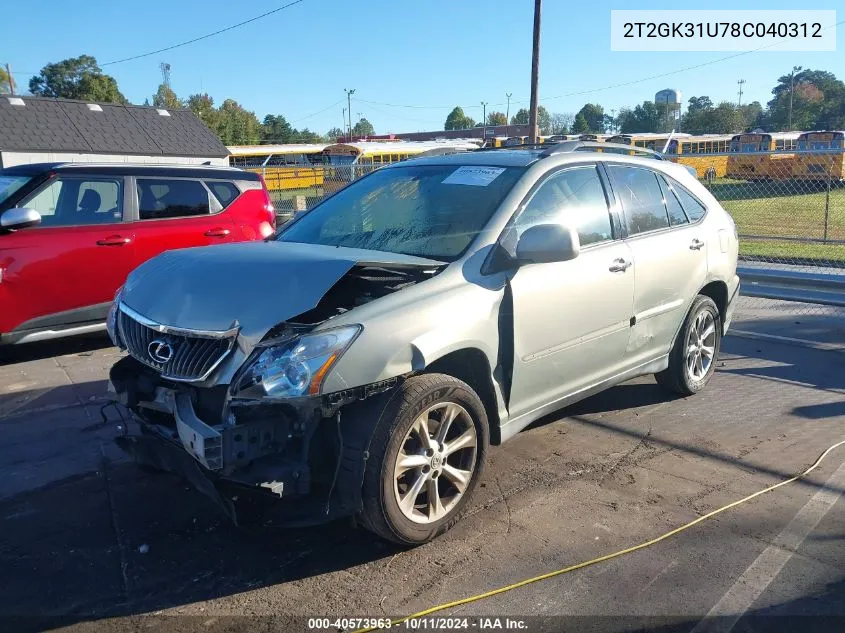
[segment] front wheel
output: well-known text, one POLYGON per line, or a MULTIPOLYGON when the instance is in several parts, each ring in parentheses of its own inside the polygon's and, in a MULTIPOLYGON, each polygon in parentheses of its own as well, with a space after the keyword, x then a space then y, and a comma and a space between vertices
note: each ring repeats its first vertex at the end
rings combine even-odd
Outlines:
POLYGON ((669 356, 669 365, 667 369, 655 375, 658 384, 671 391, 685 396, 692 395, 704 388, 711 378, 715 370, 715 362, 720 348, 722 327, 719 310, 711 298, 703 295, 698 295, 692 305, 685 321, 677 336, 669 356))
POLYGON ((362 492, 362 510, 357 517, 363 526, 389 540, 403 544, 420 544, 431 540, 455 524, 481 476, 489 440, 488 422, 483 405, 473 390, 460 380, 444 374, 427 374, 410 378, 401 385, 382 411, 372 413, 380 417, 371 439, 362 492))

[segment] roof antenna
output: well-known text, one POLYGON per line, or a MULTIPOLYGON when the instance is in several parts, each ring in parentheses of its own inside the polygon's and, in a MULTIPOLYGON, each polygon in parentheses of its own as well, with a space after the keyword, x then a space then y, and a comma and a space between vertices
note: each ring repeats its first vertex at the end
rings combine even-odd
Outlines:
POLYGON ((663 148, 661 152, 661 154, 666 154, 668 148, 672 140, 673 136, 675 132, 675 129, 673 128, 669 135, 663 148))

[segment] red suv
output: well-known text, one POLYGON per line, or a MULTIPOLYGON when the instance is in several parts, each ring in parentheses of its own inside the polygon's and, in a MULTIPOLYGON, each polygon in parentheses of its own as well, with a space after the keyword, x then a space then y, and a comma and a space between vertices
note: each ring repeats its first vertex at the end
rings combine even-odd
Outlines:
POLYGON ((161 252, 172 249, 267 238, 275 229, 275 213, 263 181, 257 174, 227 167, 106 164, 36 164, 0 169, 0 343, 28 342, 102 329, 113 296, 132 269, 161 252))

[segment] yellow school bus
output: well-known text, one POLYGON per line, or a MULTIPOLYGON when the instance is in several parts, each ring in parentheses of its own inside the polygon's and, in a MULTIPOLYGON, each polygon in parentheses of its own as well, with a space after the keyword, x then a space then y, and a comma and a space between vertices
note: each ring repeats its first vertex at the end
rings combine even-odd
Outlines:
POLYGON ((732 155, 728 156, 726 175, 730 178, 746 180, 782 180, 791 178, 796 154, 788 152, 795 149, 801 132, 788 132, 786 133, 746 133, 734 135, 731 140, 729 149, 732 155))
POLYGON ((457 151, 468 151, 478 149, 483 139, 439 139, 432 141, 365 141, 327 145, 322 152, 324 179, 323 187, 325 193, 333 192, 359 177, 381 166, 427 154, 457 151))
POLYGON ((845 131, 825 131, 823 132, 804 132, 798 137, 797 149, 813 153, 797 154, 793 164, 792 177, 799 180, 814 181, 845 181, 845 131))
POLYGON ((279 145, 228 146, 230 165, 261 174, 269 192, 318 187, 323 184, 322 153, 326 146, 325 144, 283 144, 279 145))
POLYGON ((705 178, 709 176, 716 178, 724 178, 727 172, 728 153, 732 137, 731 135, 706 134, 707 135, 697 135, 671 140, 667 149, 666 154, 670 160, 693 168, 699 178, 705 178))

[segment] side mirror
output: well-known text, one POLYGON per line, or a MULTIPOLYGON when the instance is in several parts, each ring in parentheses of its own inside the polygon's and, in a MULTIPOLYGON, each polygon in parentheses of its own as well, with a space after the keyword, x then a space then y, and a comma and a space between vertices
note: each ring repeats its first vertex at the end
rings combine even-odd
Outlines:
POLYGON ((28 208, 16 208, 9 208, 0 215, 0 229, 14 230, 26 228, 37 225, 41 222, 41 216, 36 210, 28 208))
POLYGON ((560 262, 576 258, 580 252, 580 243, 578 235, 574 228, 557 224, 540 224, 526 229, 519 238, 516 248, 516 255, 518 262, 522 264, 560 262))

